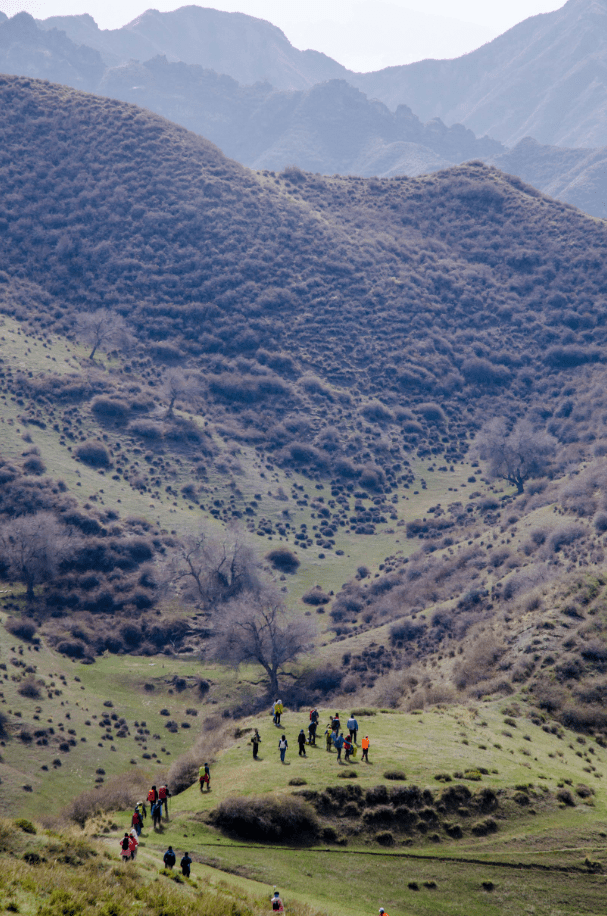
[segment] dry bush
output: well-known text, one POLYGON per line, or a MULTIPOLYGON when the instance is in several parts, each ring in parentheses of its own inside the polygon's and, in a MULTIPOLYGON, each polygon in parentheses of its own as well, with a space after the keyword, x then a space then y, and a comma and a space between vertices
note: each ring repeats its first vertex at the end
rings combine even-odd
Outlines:
POLYGON ((29 620, 17 619, 12 617, 8 617, 4 625, 7 631, 17 638, 29 641, 33 640, 37 632, 36 624, 29 620))
POLYGON ((114 397, 101 396, 94 398, 91 404, 91 410, 99 420, 107 420, 120 423, 125 422, 130 412, 130 406, 124 399, 114 397))
POLYGON ((317 841, 320 835, 320 826, 316 813, 309 803, 300 798, 268 795, 259 797, 233 797, 225 799, 212 814, 212 822, 218 827, 231 835, 246 840, 296 844, 308 844, 317 841))
POLYGON ((97 789, 86 791, 77 796, 62 812, 63 817, 83 827, 88 819, 101 813, 131 808, 140 800, 145 797, 149 782, 149 776, 140 770, 134 770, 119 776, 114 777, 105 783, 102 790, 97 789))
POLYGON ((300 561, 296 554, 286 547, 279 547, 267 553, 266 558, 275 569, 284 573, 295 573, 300 565, 300 561))
POLYGON ((222 719, 205 719, 203 724, 204 734, 200 735, 191 749, 187 751, 173 762, 168 772, 168 784, 173 795, 178 794, 196 783, 200 766, 206 762, 212 764, 215 760, 219 752, 225 745, 228 739, 224 728, 218 728, 224 724, 222 719))
POLYGON ((505 651, 505 647, 501 639, 494 634, 482 634, 470 647, 464 656, 458 661, 453 670, 454 684, 461 690, 474 685, 484 680, 488 680, 494 675, 496 665, 505 651))
POLYGON ((111 464, 110 455, 107 448, 102 442, 95 440, 89 440, 78 446, 75 450, 75 454, 81 461, 90 466, 96 468, 108 468, 111 464))

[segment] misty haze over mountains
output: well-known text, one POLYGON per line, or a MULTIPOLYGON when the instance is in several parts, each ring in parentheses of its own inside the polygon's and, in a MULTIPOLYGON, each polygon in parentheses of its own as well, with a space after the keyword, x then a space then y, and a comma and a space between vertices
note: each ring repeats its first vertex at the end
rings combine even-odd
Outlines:
POLYGON ((25 12, 10 19, 0 15, 0 72, 37 77, 141 105, 213 141, 228 155, 251 167, 279 170, 291 163, 311 172, 385 176, 423 174, 476 158, 513 173, 547 193, 597 216, 607 216, 607 121, 602 115, 607 99, 607 0, 569 0, 561 10, 530 18, 478 50, 452 61, 428 61, 357 75, 319 52, 295 50, 280 29, 261 19, 191 6, 167 13, 150 10, 119 30, 100 30, 90 15, 55 17, 37 22, 25 12))

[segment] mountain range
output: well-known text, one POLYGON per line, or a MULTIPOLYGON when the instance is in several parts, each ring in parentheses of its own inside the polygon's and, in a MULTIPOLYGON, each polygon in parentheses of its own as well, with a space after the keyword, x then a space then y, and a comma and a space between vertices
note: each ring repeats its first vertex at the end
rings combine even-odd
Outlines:
POLYGON ((277 27, 249 16, 187 6, 170 14, 151 10, 121 29, 101 31, 90 15, 57 17, 37 22, 26 13, 0 19, 0 71, 39 77, 141 105, 213 141, 229 156, 253 168, 280 170, 291 164, 312 172, 368 176, 419 175, 476 158, 510 172, 551 195, 603 218, 607 213, 607 152, 601 148, 586 148, 579 142, 579 135, 601 139, 600 97, 601 71, 594 68, 594 91, 585 93, 588 105, 563 106, 561 97, 574 98, 552 74, 550 61, 558 55, 564 72, 578 60, 577 83, 589 68, 580 64, 585 46, 595 63, 601 58, 600 18, 607 9, 607 0, 570 0, 562 10, 526 20, 485 47, 454 61, 426 61, 373 74, 353 74, 324 55, 295 49, 277 27), (551 146, 545 139, 546 118, 533 100, 547 79, 553 85, 552 104, 564 112, 561 123, 569 123, 569 147, 551 146), (509 133, 497 122, 508 112, 514 149, 488 136, 479 139, 465 123, 496 138, 509 133), (538 123, 519 113, 522 104, 536 106, 538 123), (583 111, 592 132, 570 121, 583 111), (527 67, 533 59, 538 78, 528 79, 527 67), (466 100, 468 91, 484 97, 482 103, 466 100), (485 108, 492 113, 492 123, 481 121, 485 108), (566 35, 577 34, 579 41, 567 44, 566 35), (517 105, 507 94, 517 95, 517 105), (452 123, 457 114, 463 123, 452 123))
POLYGON ((381 100, 394 111, 400 103, 408 105, 424 122, 438 116, 449 125, 461 122, 481 137, 486 134, 510 146, 529 135, 543 144, 593 148, 607 144, 607 123, 601 115, 607 104, 607 0, 569 0, 560 10, 530 17, 477 50, 453 60, 427 60, 364 74, 353 73, 324 54, 294 49, 282 31, 271 24, 240 13, 225 13, 189 5, 168 14, 150 10, 119 30, 99 30, 90 16, 52 17, 39 23, 42 29, 62 29, 75 43, 97 49, 108 67, 132 59, 147 60, 158 55, 222 72, 245 84, 266 80, 279 89, 304 89, 327 79, 344 78, 371 97, 381 100))

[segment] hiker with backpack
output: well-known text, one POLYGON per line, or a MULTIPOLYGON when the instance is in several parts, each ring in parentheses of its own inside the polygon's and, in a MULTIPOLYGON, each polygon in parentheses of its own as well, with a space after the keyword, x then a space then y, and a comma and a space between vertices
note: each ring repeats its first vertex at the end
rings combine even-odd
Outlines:
POLYGON ((170 791, 166 785, 162 785, 158 791, 158 797, 162 807, 163 803, 165 808, 165 814, 167 820, 169 816, 168 813, 168 799, 171 795, 170 791))
POLYGON ((129 835, 129 847, 131 851, 131 858, 133 861, 136 859, 139 842, 135 828, 133 828, 129 835))
POLYGON ((288 748, 288 743, 286 738, 284 734, 283 734, 278 744, 280 755, 281 763, 285 764, 285 759, 286 751, 288 748))
POLYGON ((191 857, 189 857, 189 853, 186 851, 180 862, 180 864, 183 876, 189 878, 190 876, 190 869, 192 861, 191 857))
POLYGON ((303 729, 301 729, 299 734, 297 738, 299 749, 299 756, 307 757, 306 753, 305 748, 306 741, 305 734, 303 729))
POLYGON ((283 710, 283 706, 282 702, 279 698, 274 705, 274 721, 277 727, 280 727, 281 723, 281 717, 283 710))
POLYGON ((344 738, 342 732, 337 735, 334 734, 333 741, 337 751, 337 759, 338 763, 341 763, 341 752, 344 746, 344 738))
POLYGON ((171 870, 175 864, 176 860, 176 856, 170 844, 163 857, 164 867, 171 870))
POLYGON ((316 746, 315 742, 316 736, 317 723, 315 721, 311 721, 308 727, 309 743, 310 746, 316 746))
POLYGON ((332 727, 333 731, 336 735, 339 733, 340 727, 340 722, 339 713, 336 713, 332 720, 332 727))
POLYGON ((148 792, 147 800, 151 807, 158 799, 158 793, 157 789, 154 784, 148 792))
POLYGON ((369 737, 365 736, 362 740, 361 744, 362 748, 362 752, 361 763, 364 759, 368 764, 369 762, 368 754, 370 745, 369 737))
POLYGON ((162 815, 162 803, 158 800, 154 802, 151 808, 151 814, 152 818, 153 828, 155 830, 161 827, 162 815))
POLYGON ((131 850, 129 834, 125 832, 124 837, 120 841, 120 854, 123 861, 128 861, 131 857, 131 850))
POLYGON ((350 762, 350 756, 353 750, 353 745, 349 735, 343 739, 343 744, 345 764, 350 762))
POLYGON ((284 912, 284 907, 278 891, 279 890, 275 890, 272 899, 271 897, 272 908, 273 912, 284 912))
POLYGON ((210 790, 210 769, 208 763, 204 763, 204 765, 199 768, 199 777, 200 791, 203 792, 203 786, 206 785, 208 793, 210 790))
POLYGON ((138 807, 135 807, 132 817, 132 827, 136 832, 138 837, 140 835, 143 825, 143 819, 138 807))
POLYGON ((358 723, 353 712, 347 722, 347 727, 349 731, 351 741, 355 744, 357 744, 358 723))

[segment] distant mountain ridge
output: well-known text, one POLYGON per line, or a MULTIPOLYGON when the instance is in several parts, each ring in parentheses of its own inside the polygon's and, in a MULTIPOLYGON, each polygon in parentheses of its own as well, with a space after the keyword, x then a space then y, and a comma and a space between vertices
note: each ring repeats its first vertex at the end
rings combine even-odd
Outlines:
POLYGON ((424 120, 439 116, 448 124, 461 121, 478 135, 488 134, 511 146, 528 135, 545 144, 584 147, 605 146, 607 140, 607 0, 569 0, 560 10, 528 18, 481 48, 454 60, 427 60, 368 74, 353 75, 350 80, 369 95, 379 98, 391 108, 404 101, 424 120))
POLYGON ((185 6, 171 12, 165 13, 150 9, 123 27, 115 30, 100 30, 90 15, 52 17, 37 22, 42 30, 62 29, 72 41, 95 49, 100 53, 106 65, 113 66, 133 59, 141 61, 163 54, 170 60, 199 65, 228 75, 246 85, 265 80, 280 89, 303 89, 328 79, 348 77, 350 71, 322 53, 311 50, 301 51, 293 47, 281 30, 269 22, 241 13, 231 13, 195 6, 185 6))
MULTIPOLYGON (((313 81, 318 55, 292 49, 282 32, 269 24, 243 15, 222 14, 187 6, 171 15, 149 11, 124 29, 104 32, 90 16, 54 17, 39 25, 27 12, 0 19, 0 71, 42 78, 141 105, 213 141, 229 156, 250 167, 279 171, 291 163, 311 172, 368 176, 420 175, 474 159, 497 165, 546 192, 602 218, 607 216, 607 150, 555 148, 526 138, 510 150, 497 141, 478 137, 459 123, 448 127, 437 117, 424 124, 405 104, 392 111, 382 101, 372 99, 343 79, 330 79, 295 90, 278 90, 268 81, 242 86, 232 77, 158 54, 143 62, 136 59, 115 63, 130 52, 144 54, 161 45, 180 53, 179 38, 187 21, 231 28, 234 51, 225 58, 226 65, 239 59, 240 46, 251 28, 259 40, 270 41, 269 68, 286 80, 313 81), (165 39, 159 27, 172 24, 165 39), (75 42, 93 40, 97 47, 75 42), (67 25, 73 40, 59 26, 67 25)), ((211 43, 208 32, 204 49, 191 34, 184 45, 184 53, 204 58, 211 43)), ((532 35, 537 17, 520 24, 524 33, 532 35)), ((257 51, 242 66, 250 73, 257 51)), ((229 43, 224 32, 223 51, 213 51, 220 58, 229 43)), ((607 0, 591 0, 606 9, 607 0)))
POLYGON ((488 135, 512 147, 527 135, 544 144, 577 147, 607 146, 607 0, 569 0, 560 10, 530 17, 477 50, 453 60, 426 60, 369 73, 354 73, 322 53, 294 49, 280 28, 241 13, 225 13, 190 5, 166 14, 151 9, 119 30, 100 30, 90 15, 54 17, 38 22, 42 29, 60 28, 75 42, 96 49, 109 67, 134 59, 144 61, 158 55, 226 73, 244 85, 266 80, 279 89, 305 89, 328 79, 346 79, 370 97, 379 99, 394 111, 401 103, 410 107, 424 122, 439 117, 448 125, 461 122, 479 136, 488 135))

